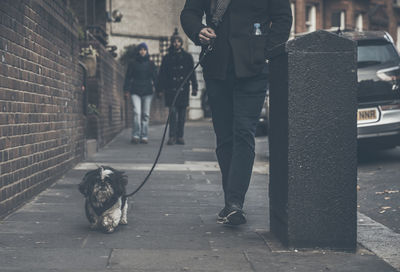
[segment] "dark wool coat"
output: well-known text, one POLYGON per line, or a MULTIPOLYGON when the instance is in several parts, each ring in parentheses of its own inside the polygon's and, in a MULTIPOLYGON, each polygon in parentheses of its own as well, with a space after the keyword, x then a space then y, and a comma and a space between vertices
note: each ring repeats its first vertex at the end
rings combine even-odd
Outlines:
POLYGON ((157 71, 154 62, 150 61, 149 56, 142 57, 138 55, 135 59, 129 62, 127 71, 125 77, 124 87, 124 91, 141 96, 149 95, 153 94, 153 85, 154 87, 156 82, 157 76, 157 71))
POLYGON ((214 45, 214 49, 205 59, 203 65, 204 78, 225 79, 229 63, 233 63, 236 75, 240 78, 254 76, 261 73, 268 55, 268 50, 277 45, 286 42, 289 36, 291 26, 292 22, 292 18, 289 0, 232 0, 229 7, 224 15, 222 23, 217 28, 212 24, 210 10, 211 0, 186 0, 185 6, 181 13, 181 23, 184 30, 188 36, 196 45, 200 45, 198 35, 202 28, 207 27, 201 23, 203 15, 206 14, 206 19, 207 25, 215 30, 217 37, 214 45), (255 23, 260 23, 263 35, 257 36, 252 34, 255 23))
MULTIPOLYGON (((163 58, 159 73, 158 81, 158 85, 157 92, 165 91, 165 103, 167 107, 170 107, 178 89, 180 85, 194 66, 194 62, 192 56, 188 53, 182 49, 180 52, 175 52, 174 48, 170 48, 169 53, 163 58)), ((179 107, 187 107, 189 102, 189 93, 190 87, 189 83, 191 82, 193 90, 197 90, 198 86, 195 72, 193 73, 188 82, 184 87, 182 92, 180 93, 178 97, 175 105, 179 107)))

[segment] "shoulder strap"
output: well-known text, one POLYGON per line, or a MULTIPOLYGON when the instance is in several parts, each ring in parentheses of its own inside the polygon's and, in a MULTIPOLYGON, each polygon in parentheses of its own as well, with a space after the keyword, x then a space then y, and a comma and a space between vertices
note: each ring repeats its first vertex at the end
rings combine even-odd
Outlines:
POLYGON ((211 12, 212 18, 211 20, 213 24, 217 27, 222 21, 222 19, 228 8, 230 3, 231 3, 231 0, 211 0, 211 12))

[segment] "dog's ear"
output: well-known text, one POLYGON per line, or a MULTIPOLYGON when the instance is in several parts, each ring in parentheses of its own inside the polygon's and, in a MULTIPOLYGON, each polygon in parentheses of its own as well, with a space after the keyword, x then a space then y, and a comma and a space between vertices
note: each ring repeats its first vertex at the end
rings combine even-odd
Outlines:
POLYGON ((126 188, 128 181, 127 176, 122 171, 114 170, 115 185, 116 193, 119 196, 121 196, 126 194, 126 188))
POLYGON ((81 183, 79 185, 79 191, 86 197, 89 195, 91 188, 96 177, 98 171, 97 170, 94 170, 87 172, 83 178, 81 183))
POLYGON ((124 172, 120 172, 121 176, 121 184, 125 187, 126 187, 128 183, 128 179, 124 172))

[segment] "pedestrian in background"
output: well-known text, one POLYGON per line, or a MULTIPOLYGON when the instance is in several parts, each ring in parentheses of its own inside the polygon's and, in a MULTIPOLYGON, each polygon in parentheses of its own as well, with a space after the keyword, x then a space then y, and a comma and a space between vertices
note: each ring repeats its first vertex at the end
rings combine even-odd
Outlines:
MULTIPOLYGON (((160 98, 164 92, 165 96, 165 103, 168 108, 169 106, 170 115, 169 138, 167 145, 179 144, 184 145, 184 127, 186 119, 186 110, 189 103, 189 94, 190 88, 189 81, 183 88, 183 89, 177 98, 175 105, 171 105, 175 96, 182 82, 189 72, 193 69, 194 65, 193 57, 182 48, 183 44, 182 38, 178 34, 176 29, 174 34, 171 38, 171 45, 168 52, 164 57, 161 65, 158 80, 158 84, 157 93, 160 98)), ((198 86, 195 72, 193 73, 190 79, 192 87, 192 95, 196 97, 198 86)))
POLYGON ((181 21, 184 31, 195 44, 203 46, 203 54, 210 43, 214 48, 205 58, 203 64, 203 72, 212 113, 213 125, 217 140, 216 153, 222 175, 222 183, 225 200, 225 206, 218 214, 218 222, 230 225, 238 225, 246 223, 246 218, 242 208, 249 185, 255 156, 255 134, 257 122, 265 99, 267 85, 266 64, 269 49, 281 43, 286 42, 289 36, 292 20, 289 0, 253 0, 249 1, 235 0, 187 0, 181 15, 181 21), (205 13, 207 26, 201 22, 205 13))
POLYGON ((149 58, 148 48, 146 43, 141 43, 136 48, 137 51, 133 59, 129 60, 128 67, 125 78, 124 87, 125 92, 129 93, 131 97, 133 106, 133 122, 131 143, 135 144, 139 143, 148 144, 148 127, 150 116, 150 111, 152 98, 157 77, 157 71, 155 65, 149 58))

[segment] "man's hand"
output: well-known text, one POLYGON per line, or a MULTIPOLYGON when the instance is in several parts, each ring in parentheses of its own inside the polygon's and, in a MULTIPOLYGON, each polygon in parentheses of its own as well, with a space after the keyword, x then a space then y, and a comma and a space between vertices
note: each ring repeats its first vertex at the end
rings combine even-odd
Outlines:
POLYGON ((160 99, 162 98, 163 94, 162 92, 157 92, 156 95, 157 93, 157 98, 160 99))
POLYGON ((206 45, 210 44, 212 39, 215 39, 217 37, 213 29, 208 27, 206 27, 202 29, 199 34, 199 39, 201 43, 201 44, 206 45))

